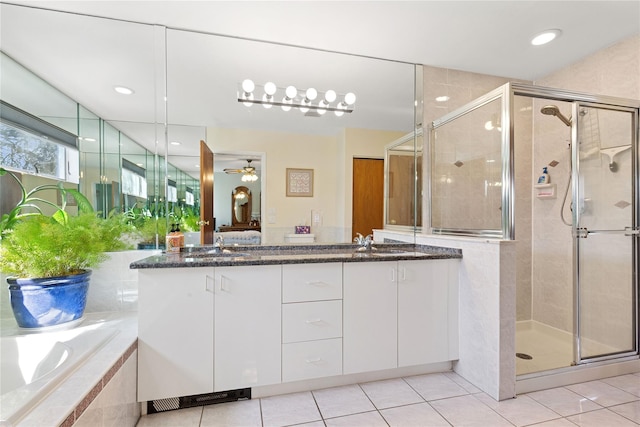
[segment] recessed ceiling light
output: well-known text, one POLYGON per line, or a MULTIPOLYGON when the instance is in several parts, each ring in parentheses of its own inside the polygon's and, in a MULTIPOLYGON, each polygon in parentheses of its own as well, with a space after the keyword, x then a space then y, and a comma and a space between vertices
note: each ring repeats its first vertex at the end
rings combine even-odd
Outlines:
POLYGON ((114 86, 114 90, 118 93, 126 95, 130 95, 134 93, 135 92, 131 89, 123 86, 114 86))
POLYGON ((181 143, 177 141, 171 141, 170 144, 176 146, 182 145, 181 144, 181 143))
POLYGON ((547 44, 561 35, 562 31, 558 29, 549 29, 551 30, 546 30, 534 36, 531 41, 531 44, 536 46, 541 45, 547 44))
POLYGON ((438 102, 445 102, 449 100, 450 98, 450 97, 445 95, 443 96, 439 96, 434 99, 438 102))

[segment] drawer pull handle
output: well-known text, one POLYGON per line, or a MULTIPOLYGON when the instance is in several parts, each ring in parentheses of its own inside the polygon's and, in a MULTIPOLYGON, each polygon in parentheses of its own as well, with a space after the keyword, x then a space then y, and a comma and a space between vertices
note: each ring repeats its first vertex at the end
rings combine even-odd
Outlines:
POLYGON ((312 286, 323 287, 328 286, 328 284, 322 281, 308 281, 310 282, 306 282, 306 284, 312 286))
POLYGON ((317 363, 322 362, 322 358, 318 357, 319 358, 309 359, 305 359, 305 362, 310 364, 315 363, 317 363))
POLYGON ((306 320, 305 323, 308 324, 318 324, 323 322, 323 320, 319 318, 318 319, 314 319, 306 320))

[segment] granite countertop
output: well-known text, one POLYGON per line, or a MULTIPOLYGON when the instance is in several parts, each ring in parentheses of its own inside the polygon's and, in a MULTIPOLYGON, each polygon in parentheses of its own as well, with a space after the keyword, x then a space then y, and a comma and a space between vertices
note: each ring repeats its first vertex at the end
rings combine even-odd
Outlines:
POLYGON ((226 247, 222 252, 212 246, 201 246, 182 248, 180 253, 165 253, 148 257, 130 264, 130 269, 161 268, 204 267, 215 266, 236 266, 344 262, 367 262, 405 260, 442 259, 462 258, 462 251, 458 249, 423 245, 387 243, 374 245, 371 250, 359 251, 359 246, 352 244, 336 244, 330 245, 316 244, 302 245, 304 244, 268 246, 259 245, 233 246, 226 247))

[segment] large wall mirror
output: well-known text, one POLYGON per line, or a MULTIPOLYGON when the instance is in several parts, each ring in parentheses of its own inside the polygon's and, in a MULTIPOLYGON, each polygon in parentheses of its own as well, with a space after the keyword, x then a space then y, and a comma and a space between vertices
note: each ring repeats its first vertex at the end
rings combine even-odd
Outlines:
MULTIPOLYGON (((217 225, 233 225, 229 195, 233 189, 243 184, 242 174, 228 175, 223 169, 242 168, 251 159, 259 179, 246 185, 252 193, 251 221, 261 226, 262 243, 278 244, 299 225, 310 225, 318 243, 350 242, 354 233, 368 230, 353 230, 353 158, 385 159, 385 146, 414 131, 415 87, 415 67, 410 64, 147 25, 2 4, 2 52, 77 101, 86 111, 75 132, 92 132, 103 145, 99 156, 87 147, 80 187, 95 193, 95 182, 120 183, 123 164, 146 175, 148 201, 166 214, 170 187, 174 187, 179 202, 198 192, 199 141, 204 140, 214 154, 214 215, 217 225), (352 91, 357 97, 352 111, 338 116, 332 111, 322 113, 253 105, 249 107, 238 101, 238 91, 244 79, 252 79, 260 90, 266 82, 275 82, 277 98, 282 101, 285 87, 294 86, 300 91, 314 87, 321 96, 333 89, 339 98, 352 91), (312 197, 287 197, 287 169, 313 170, 312 197), (113 91, 116 85, 130 86, 135 93, 126 97, 113 91), (30 43, 23 34, 29 34, 40 43, 30 43)), ((24 90, 32 114, 50 103, 42 91, 24 90)), ((106 208, 112 202, 124 209, 139 201, 139 195, 112 197, 100 195, 106 208)), ((55 117, 61 109, 43 113, 55 117)))
MULTIPOLYGON (((214 35, 167 29, 168 120, 170 129, 183 130, 205 127, 207 145, 215 152, 214 164, 219 164, 216 159, 236 155, 242 165, 249 156, 259 170, 259 180, 253 183, 253 219, 260 220, 263 243, 279 243, 299 225, 310 225, 317 242, 350 242, 355 231, 367 234, 371 230, 353 230, 353 174, 353 158, 370 158, 384 162, 386 145, 414 131, 414 65, 214 35), (238 100, 238 92, 244 79, 251 79, 258 87, 272 81, 278 89, 273 97, 282 102, 286 88, 293 85, 299 92, 314 87, 320 94, 333 89, 339 97, 349 92, 355 93, 357 99, 352 112, 339 117, 331 111, 321 114, 306 113, 294 108, 285 111, 278 105, 265 109, 260 103, 248 106, 238 100), (287 197, 287 168, 313 170, 313 197, 287 197)), ((216 167, 215 190, 227 198, 230 190, 239 184, 216 167)), ((227 223, 224 217, 229 211, 227 205, 214 208, 218 226, 227 223)), ((407 200, 410 209, 415 205, 413 200, 407 200)))

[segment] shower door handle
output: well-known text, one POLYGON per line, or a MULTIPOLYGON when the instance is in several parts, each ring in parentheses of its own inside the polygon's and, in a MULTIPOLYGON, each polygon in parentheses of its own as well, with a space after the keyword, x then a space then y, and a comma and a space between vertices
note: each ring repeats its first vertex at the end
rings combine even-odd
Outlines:
POLYGON ((640 235, 640 229, 636 227, 626 227, 621 230, 589 230, 586 228, 577 228, 574 234, 574 237, 583 238, 587 238, 591 234, 622 234, 628 236, 640 235))

